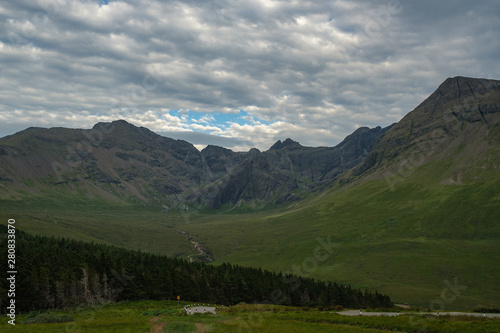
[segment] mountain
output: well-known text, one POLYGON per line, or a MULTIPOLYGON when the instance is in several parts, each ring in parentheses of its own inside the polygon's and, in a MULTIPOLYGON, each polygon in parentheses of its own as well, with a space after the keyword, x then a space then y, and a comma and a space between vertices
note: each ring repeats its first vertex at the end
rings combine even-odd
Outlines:
MULTIPOLYGON (((244 265, 294 272, 327 280, 348 281, 359 287, 375 288, 389 294, 396 302, 407 303, 434 310, 471 309, 482 307, 500 307, 500 288, 498 284, 500 250, 500 81, 457 77, 447 79, 433 94, 381 136, 362 162, 336 179, 328 190, 297 203, 289 209, 261 218, 253 218, 251 227, 244 229, 241 222, 226 221, 223 233, 203 234, 216 259, 224 251, 217 244, 229 244, 238 240, 238 247, 232 252, 223 256, 223 260, 244 265), (337 246, 324 259, 313 251, 326 239, 337 246), (233 236, 237 230, 245 237, 233 236)), ((200 234, 211 226, 207 223, 203 226, 192 226, 189 231, 200 234)))
POLYGON ((31 128, 0 140, 0 151, 2 188, 1 197, 23 197, 22 192, 29 195, 40 195, 49 193, 61 195, 75 195, 80 194, 115 201, 128 199, 149 202, 160 201, 159 196, 175 195, 184 192, 189 185, 197 184, 206 177, 207 172, 202 156, 192 145, 186 142, 162 137, 144 128, 136 127, 124 121, 117 121, 110 123, 98 123, 90 130, 81 130, 60 128, 42 129, 31 128))
POLYGON ((405 172, 409 172, 418 166, 434 161, 450 159, 454 160, 453 166, 443 176, 442 182, 461 183, 465 175, 476 173, 470 169, 481 158, 490 154, 488 150, 497 149, 499 141, 500 102, 500 81, 459 77, 446 79, 433 94, 407 115, 384 135, 376 145, 364 162, 353 171, 357 175, 367 172, 373 172, 377 169, 384 171, 384 176, 388 173, 401 174, 405 172))
MULTIPOLYGON (((227 175, 219 180, 216 188, 210 187, 203 189, 203 197, 208 199, 207 204, 211 207, 217 208, 225 204, 236 205, 242 202, 251 202, 255 205, 262 206, 268 203, 279 204, 299 200, 302 192, 316 188, 325 188, 331 181, 363 160, 368 154, 380 136, 391 127, 383 129, 379 127, 371 129, 365 127, 358 129, 335 147, 305 147, 289 138, 282 142, 278 141, 267 151, 261 152, 257 149, 251 149, 245 156, 239 155, 238 164, 234 164, 235 153, 218 154, 218 156, 226 161, 227 175), (230 168, 231 164, 235 168, 230 168)), ((202 151, 202 155, 207 156, 207 149, 214 150, 208 147, 202 151)))
POLYGON ((160 136, 143 127, 138 127, 120 120, 109 123, 99 123, 89 130, 57 128, 30 128, 10 136, 0 139, 0 198, 20 198, 44 195, 94 197, 117 202, 138 202, 149 205, 161 206, 166 209, 194 207, 199 208, 218 208, 222 206, 247 205, 253 207, 269 207, 298 199, 313 187, 322 186, 361 161, 369 152, 376 141, 386 130, 379 127, 374 129, 360 128, 336 147, 305 147, 289 139, 275 143, 269 151, 263 152, 253 149, 246 153, 238 153, 218 146, 208 146, 200 152, 190 143, 160 136))

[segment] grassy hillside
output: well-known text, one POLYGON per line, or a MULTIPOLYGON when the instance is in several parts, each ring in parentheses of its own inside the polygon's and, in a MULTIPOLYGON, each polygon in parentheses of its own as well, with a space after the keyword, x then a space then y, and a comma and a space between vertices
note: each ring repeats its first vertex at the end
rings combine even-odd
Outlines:
MULTIPOLYGON (((472 308, 483 305, 499 307, 500 291, 495 278, 500 275, 498 266, 500 229, 500 182, 497 170, 499 154, 492 154, 461 173, 461 185, 446 182, 459 164, 452 160, 430 163, 414 169, 409 175, 397 175, 401 180, 391 186, 386 178, 375 179, 361 179, 353 186, 336 187, 324 195, 296 205, 288 211, 271 213, 267 216, 253 216, 250 221, 231 221, 221 220, 189 225, 186 229, 193 234, 199 234, 221 260, 285 271, 290 270, 313 276, 323 279, 351 283, 359 287, 375 288, 389 294, 395 301, 406 302, 425 307, 441 297, 441 292, 447 287, 446 280, 466 287, 454 301, 445 305, 450 308, 472 308), (338 247, 324 260, 313 260, 319 237, 337 243, 338 247), (235 251, 226 255, 217 244, 229 243, 229 239, 238 244, 235 251)), ((460 160, 464 157, 458 152, 455 159, 460 160)))
POLYGON ((84 241, 92 241, 111 245, 116 245, 131 249, 140 249, 148 252, 166 254, 173 257, 186 256, 195 253, 191 244, 177 232, 177 225, 184 223, 182 216, 169 216, 158 211, 153 211, 138 205, 129 205, 95 200, 77 196, 53 197, 46 196, 20 201, 0 200, 0 218, 5 221, 10 218, 14 218, 19 229, 34 234, 71 238, 84 241))

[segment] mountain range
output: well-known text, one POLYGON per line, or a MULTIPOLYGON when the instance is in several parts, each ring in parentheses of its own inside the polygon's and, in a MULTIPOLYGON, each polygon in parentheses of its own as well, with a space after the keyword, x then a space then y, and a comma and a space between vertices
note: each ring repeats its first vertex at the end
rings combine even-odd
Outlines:
MULTIPOLYGON (((431 96, 398 123, 385 128, 359 128, 335 147, 305 147, 290 139, 278 141, 267 151, 252 149, 248 152, 234 152, 226 148, 210 145, 200 152, 190 143, 161 136, 143 127, 137 127, 122 120, 97 124, 90 130, 59 128, 31 128, 0 139, 0 198, 20 198, 26 195, 39 195, 43 193, 78 193, 111 201, 134 202, 150 205, 161 205, 166 209, 195 207, 199 209, 243 206, 257 208, 272 207, 299 200, 313 190, 324 189, 346 172, 353 177, 382 168, 386 174, 390 171, 397 179, 400 169, 424 164, 428 161, 450 157, 456 150, 464 148, 469 155, 481 156, 489 149, 491 141, 498 139, 499 97, 499 81, 457 77, 447 79, 431 96)), ((465 159, 456 165, 442 181, 459 184, 467 172, 469 160, 465 159)))
POLYGON ((477 307, 500 307, 499 268, 500 237, 500 81, 460 77, 448 78, 426 99, 397 123, 385 128, 359 128, 335 147, 305 147, 290 139, 278 141, 266 151, 234 152, 223 147, 209 146, 200 151, 188 142, 167 138, 121 120, 96 124, 92 129, 32 128, 0 139, 0 218, 15 218, 26 232, 111 244, 193 260, 210 258, 216 264, 225 262, 284 272, 378 290, 391 296, 393 301, 426 307, 437 304, 446 287, 460 286, 453 298, 447 292, 444 307, 470 310, 477 307), (315 252, 319 245, 330 244, 326 252, 315 252))
POLYGON ((0 198, 22 197, 24 192, 34 196, 45 191, 56 193, 83 193, 88 196, 114 201, 135 202, 151 205, 160 205, 166 209, 194 207, 201 208, 215 208, 245 205, 260 208, 298 200, 311 189, 324 187, 339 175, 363 161, 379 138, 390 128, 359 128, 336 147, 305 147, 290 139, 276 142, 269 150, 262 152, 255 148, 245 153, 232 151, 222 147, 209 145, 200 152, 190 143, 161 136, 143 127, 137 127, 123 120, 108 123, 99 123, 89 130, 58 128, 30 128, 10 136, 0 139, 0 198))

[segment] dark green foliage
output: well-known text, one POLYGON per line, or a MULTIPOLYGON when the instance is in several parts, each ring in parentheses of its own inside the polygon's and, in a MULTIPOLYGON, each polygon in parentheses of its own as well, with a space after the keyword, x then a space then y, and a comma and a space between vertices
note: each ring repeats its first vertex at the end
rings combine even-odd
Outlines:
MULTIPOLYGON (((112 301, 150 299, 154 300, 167 299, 175 299, 179 295, 185 300, 209 303, 236 304, 241 302, 278 304, 299 306, 340 305, 347 307, 391 307, 392 303, 389 297, 378 293, 364 292, 334 283, 327 283, 308 278, 302 278, 287 274, 277 273, 227 264, 213 266, 200 263, 190 263, 184 260, 123 249, 111 246, 38 236, 32 236, 17 229, 16 238, 17 260, 20 266, 17 283, 16 300, 17 310, 24 311, 59 308, 88 304, 93 304, 112 301)), ((5 258, 7 249, 6 238, 7 229, 4 225, 0 231, 0 251, 5 258)), ((2 278, 0 286, 5 289, 7 280, 2 278)), ((2 312, 6 307, 6 299, 2 299, 2 312)))
POLYGON ((500 313, 500 309, 494 308, 478 308, 473 311, 473 312, 480 313, 500 313))

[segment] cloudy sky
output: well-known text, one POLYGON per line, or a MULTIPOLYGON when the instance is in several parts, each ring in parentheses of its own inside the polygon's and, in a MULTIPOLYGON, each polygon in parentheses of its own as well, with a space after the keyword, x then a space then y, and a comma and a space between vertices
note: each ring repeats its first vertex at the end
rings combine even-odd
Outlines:
POLYGON ((399 120, 432 93, 445 78, 459 75, 500 79, 500 7, 497 0, 470 1, 452 0, 339 0, 327 1, 305 0, 195 0, 173 1, 136 0, 17 0, 0 2, 0 138, 30 126, 90 128, 97 122, 121 119, 166 135, 185 139, 199 145, 213 143, 237 150, 247 150, 251 145, 265 151, 277 140, 289 137, 309 146, 334 145, 360 126, 386 126, 399 120))

